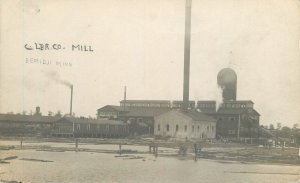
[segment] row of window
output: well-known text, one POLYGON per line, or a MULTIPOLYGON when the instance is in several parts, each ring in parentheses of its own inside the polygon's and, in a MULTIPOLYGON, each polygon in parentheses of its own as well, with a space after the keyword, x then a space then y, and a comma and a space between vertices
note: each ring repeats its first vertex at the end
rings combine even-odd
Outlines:
MULTIPOLYGON (((209 130, 214 131, 214 126, 207 125, 209 126, 206 127, 207 133, 209 130)), ((168 123, 166 126, 166 131, 169 131, 170 130, 170 126, 168 123)), ((188 125, 184 125, 184 132, 187 132, 188 127, 186 126, 188 125)), ((176 125, 175 129, 177 133, 179 130, 179 125, 176 125)), ((193 124, 192 126, 192 132, 196 131, 195 130, 195 126, 193 124)), ((160 124, 158 124, 157 129, 159 132, 161 128, 160 125, 160 124)), ((200 127, 198 124, 197 129, 198 133, 200 131, 200 127)))
MULTIPOLYGON (((246 104, 220 104, 220 107, 233 108, 246 108, 246 104)), ((216 104, 212 103, 213 104, 207 103, 201 103, 197 105, 199 106, 197 107, 202 108, 215 108, 216 104)))
POLYGON ((247 128, 241 127, 241 132, 258 132, 258 129, 256 128, 247 128))
MULTIPOLYGON (((108 130, 117 130, 122 129, 120 130, 125 129, 127 128, 125 126, 111 125, 99 125, 99 123, 96 127, 97 130, 103 129, 108 130), (103 126, 101 129, 100 126, 103 126)), ((80 124, 76 124, 76 130, 80 131, 81 130, 81 126, 80 124)), ((91 126, 89 123, 88 125, 84 125, 86 126, 86 130, 89 130, 87 131, 91 130, 91 126)))
MULTIPOLYGON (((175 103, 177 104, 172 104, 173 109, 174 108, 178 108, 182 107, 183 103, 175 103)), ((195 106, 195 104, 191 103, 189 105, 190 108, 194 108, 195 106)))
MULTIPOLYGON (((253 128, 247 129, 249 128, 243 128, 242 126, 241 131, 242 132, 258 132, 258 129, 257 128, 253 128)), ((228 134, 236 134, 236 131, 234 130, 228 130, 228 134)))
POLYGON ((224 120, 237 121, 238 119, 238 117, 219 117, 220 122, 221 121, 224 120))
POLYGON ((99 112, 99 116, 110 116, 117 115, 116 112, 99 112))
POLYGON ((221 104, 220 106, 222 107, 231 108, 246 108, 246 104, 221 104))
POLYGON ((215 108, 215 104, 203 103, 197 105, 201 108, 215 108))
MULTIPOLYGON (((122 103, 121 102, 121 106, 125 106, 123 105, 130 107, 172 107, 170 106, 177 108, 177 107, 181 107, 182 105, 182 103, 159 103, 161 104, 157 103, 124 103, 126 104, 122 103)), ((189 106, 190 107, 194 107, 195 105, 194 103, 190 103, 189 106)))
POLYGON ((126 104, 122 103, 121 106, 125 106, 124 105, 128 107, 170 107, 170 104, 163 104, 147 103, 124 103, 126 104))
MULTIPOLYGON (((239 117, 220 117, 218 118, 220 121, 225 120, 234 121, 238 121, 239 119, 239 117)), ((242 120, 247 120, 251 119, 249 116, 243 115, 241 117, 242 120)), ((258 120, 258 116, 253 116, 253 118, 252 116, 253 120, 258 120)))
POLYGON ((143 118, 136 118, 138 119, 135 118, 129 118, 128 121, 132 122, 136 121, 134 120, 136 119, 138 123, 140 123, 144 121, 143 118))

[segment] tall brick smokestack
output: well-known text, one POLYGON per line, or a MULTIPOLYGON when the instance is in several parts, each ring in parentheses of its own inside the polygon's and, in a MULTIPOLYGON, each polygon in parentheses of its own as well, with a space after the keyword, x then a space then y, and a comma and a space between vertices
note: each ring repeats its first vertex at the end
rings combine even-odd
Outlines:
POLYGON ((70 85, 71 92, 70 105, 70 116, 72 116, 72 109, 73 95, 73 85, 70 85))
POLYGON ((190 67, 190 50, 191 24, 191 6, 192 0, 186 0, 185 19, 185 32, 184 51, 184 73, 183 92, 183 104, 182 109, 186 112, 189 106, 189 85, 190 67))

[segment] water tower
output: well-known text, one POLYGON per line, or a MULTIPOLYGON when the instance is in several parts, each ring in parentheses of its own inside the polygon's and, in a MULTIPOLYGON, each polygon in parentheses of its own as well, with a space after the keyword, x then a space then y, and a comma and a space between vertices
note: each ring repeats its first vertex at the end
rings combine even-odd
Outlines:
POLYGON ((237 100, 236 99, 237 81, 237 76, 234 70, 230 68, 225 68, 218 72, 217 79, 218 86, 222 89, 222 93, 223 101, 237 100))

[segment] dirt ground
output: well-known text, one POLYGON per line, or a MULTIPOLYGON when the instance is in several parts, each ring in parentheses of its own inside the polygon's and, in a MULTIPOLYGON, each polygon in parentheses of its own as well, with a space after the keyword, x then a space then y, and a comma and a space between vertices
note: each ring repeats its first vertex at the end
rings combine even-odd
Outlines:
MULTIPOLYGON (((265 163, 286 164, 300 165, 299 149, 295 148, 285 147, 283 150, 282 147, 265 147, 256 145, 235 143, 222 143, 217 141, 203 142, 182 141, 166 140, 154 140, 153 138, 125 139, 88 139, 78 139, 79 143, 96 144, 114 144, 119 145, 119 144, 139 146, 149 146, 158 148, 157 155, 158 156, 183 157, 189 159, 201 158, 228 161, 236 161, 244 163, 249 162, 265 163), (173 153, 165 154, 163 153, 162 148, 173 148, 173 153), (195 144, 197 144, 198 153, 195 153, 195 144), (182 153, 182 149, 185 151, 182 153)), ((0 140, 10 140, 24 142, 22 149, 31 149, 53 151, 75 151, 73 150, 83 151, 105 153, 118 153, 117 151, 105 150, 100 151, 91 149, 83 149, 79 147, 77 150, 74 144, 74 148, 67 147, 63 148, 43 147, 42 142, 75 143, 75 139, 69 138, 68 139, 56 138, 0 138, 0 140), (27 146, 25 142, 37 142, 37 146, 27 146)), ((21 150, 21 145, 14 146, 4 145, 0 145, 0 150, 19 149, 21 150)), ((146 152, 131 151, 127 149, 127 152, 123 152, 123 154, 128 154, 133 153, 137 154, 146 152)))

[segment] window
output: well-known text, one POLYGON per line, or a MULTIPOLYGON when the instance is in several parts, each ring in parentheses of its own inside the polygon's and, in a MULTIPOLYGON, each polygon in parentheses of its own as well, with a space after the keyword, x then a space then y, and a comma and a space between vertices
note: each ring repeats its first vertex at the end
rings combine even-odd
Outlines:
POLYGON ((200 130, 200 126, 198 124, 198 133, 200 130))
POLYGON ((192 127, 192 132, 194 132, 194 124, 192 127))
POLYGON ((211 128, 212 132, 214 130, 214 126, 212 126, 211 128))
POLYGON ((176 133, 179 129, 179 125, 176 125, 176 133))
POLYGON ((77 124, 77 130, 80 130, 80 124, 77 124))
POLYGON ((135 118, 130 118, 129 117, 128 122, 131 123, 135 122, 135 118))
POLYGON ((235 134, 235 130, 228 130, 228 134, 235 134))
POLYGON ((160 124, 158 124, 158 131, 160 131, 160 124))
POLYGON ((169 124, 166 125, 166 130, 169 131, 169 124))
POLYGON ((184 126, 184 130, 186 133, 187 129, 187 125, 184 126))
POLYGON ((209 131, 209 126, 207 126, 207 131, 209 131))

